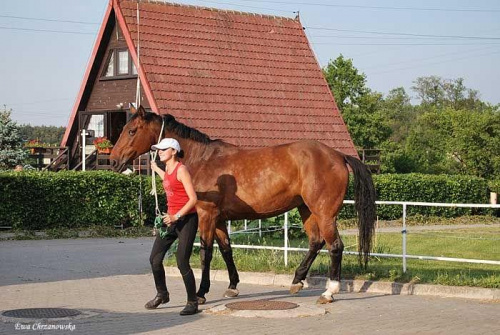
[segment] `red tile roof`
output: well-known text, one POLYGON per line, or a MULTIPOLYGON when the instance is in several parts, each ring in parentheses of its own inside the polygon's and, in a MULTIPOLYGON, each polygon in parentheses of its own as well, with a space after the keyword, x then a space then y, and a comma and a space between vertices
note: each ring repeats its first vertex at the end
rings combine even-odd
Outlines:
MULTIPOLYGON (((141 1, 139 5, 140 19, 140 63, 138 67, 149 103, 155 111, 161 114, 171 113, 180 121, 198 129, 213 138, 220 138, 237 145, 250 148, 274 145, 307 139, 317 140, 350 155, 357 155, 353 144, 299 20, 289 18, 270 16, 159 2, 141 1)), ((137 46, 137 0, 112 0, 118 21, 131 49, 137 46)), ((132 57, 137 61, 136 52, 131 50, 132 57)))

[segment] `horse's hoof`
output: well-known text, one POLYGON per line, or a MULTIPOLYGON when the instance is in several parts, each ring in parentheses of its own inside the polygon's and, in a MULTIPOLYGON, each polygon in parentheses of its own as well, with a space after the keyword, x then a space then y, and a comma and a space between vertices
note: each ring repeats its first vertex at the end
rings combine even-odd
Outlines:
POLYGON ((296 294, 303 289, 304 284, 301 282, 294 284, 291 285, 290 290, 290 294, 296 294))
POLYGON ((323 304, 332 303, 334 301, 333 297, 329 297, 329 298, 322 295, 321 295, 316 302, 318 304, 323 304))
POLYGON ((206 302, 206 298, 204 297, 197 297, 198 304, 201 305, 205 304, 206 302))
POLYGON ((225 293, 224 292, 224 297, 229 298, 233 298, 238 296, 239 295, 239 291, 236 289, 227 289, 225 293))

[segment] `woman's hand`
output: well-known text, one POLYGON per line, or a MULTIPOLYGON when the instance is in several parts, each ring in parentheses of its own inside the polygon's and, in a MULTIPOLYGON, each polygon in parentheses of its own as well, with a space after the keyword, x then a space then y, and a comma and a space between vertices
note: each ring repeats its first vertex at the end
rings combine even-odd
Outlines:
POLYGON ((177 219, 174 215, 166 214, 163 217, 163 222, 168 226, 175 223, 177 220, 177 219))
POLYGON ((158 167, 155 161, 153 161, 150 163, 152 168, 158 168, 158 167))

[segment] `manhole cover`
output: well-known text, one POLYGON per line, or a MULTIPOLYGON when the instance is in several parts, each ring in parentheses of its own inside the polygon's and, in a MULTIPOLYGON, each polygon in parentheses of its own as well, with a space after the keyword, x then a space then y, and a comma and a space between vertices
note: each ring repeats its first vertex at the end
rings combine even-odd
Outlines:
POLYGON ((16 318, 39 319, 61 318, 68 317, 76 316, 81 314, 81 312, 77 310, 72 309, 56 308, 30 308, 28 309, 23 309, 9 310, 2 313, 3 316, 16 318))
POLYGON ((287 310, 297 308, 298 306, 297 304, 289 302, 280 301, 258 300, 253 301, 247 301, 237 302, 226 304, 226 307, 233 310, 287 310))

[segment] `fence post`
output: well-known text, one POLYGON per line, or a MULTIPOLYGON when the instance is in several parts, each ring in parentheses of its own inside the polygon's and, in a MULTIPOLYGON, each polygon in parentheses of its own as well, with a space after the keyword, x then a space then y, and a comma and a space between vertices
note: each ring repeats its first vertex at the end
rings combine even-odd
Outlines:
POLYGON ((231 220, 228 220, 228 235, 231 235, 231 220))
POLYGON ((244 229, 246 232, 247 228, 247 219, 245 219, 244 222, 244 229))
POLYGON ((259 237, 262 237, 262 229, 261 231, 262 227, 262 220, 260 219, 258 220, 259 228, 259 237))
POLYGON ((402 243, 403 269, 403 273, 406 273, 407 268, 406 253, 407 253, 406 248, 406 236, 407 232, 406 227, 406 215, 407 205, 405 202, 403 205, 403 219, 402 238, 402 243))
POLYGON ((288 264, 288 212, 285 212, 284 229, 284 258, 285 266, 289 265, 288 264))

